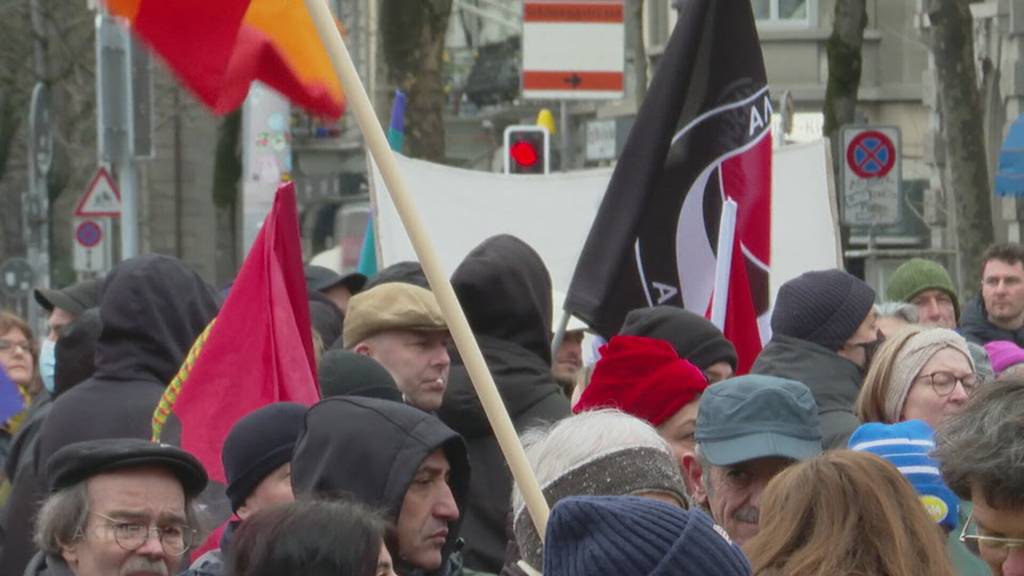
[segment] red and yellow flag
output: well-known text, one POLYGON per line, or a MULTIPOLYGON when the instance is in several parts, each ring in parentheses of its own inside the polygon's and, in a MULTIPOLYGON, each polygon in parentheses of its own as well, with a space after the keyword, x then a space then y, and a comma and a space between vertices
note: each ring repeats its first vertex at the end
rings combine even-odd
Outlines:
POLYGON ((336 118, 344 111, 344 98, 339 81, 303 1, 297 0, 105 0, 110 12, 128 20, 134 32, 148 44, 204 103, 218 113, 227 113, 241 105, 253 80, 258 80, 272 87, 297 105, 318 116, 336 118))

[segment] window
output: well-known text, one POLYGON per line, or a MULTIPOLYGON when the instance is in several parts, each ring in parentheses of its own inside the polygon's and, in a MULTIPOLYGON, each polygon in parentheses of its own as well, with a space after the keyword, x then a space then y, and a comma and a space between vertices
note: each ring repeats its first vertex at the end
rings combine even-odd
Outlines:
POLYGON ((810 24, 814 0, 751 0, 755 17, 759 24, 768 23, 793 24, 810 24))

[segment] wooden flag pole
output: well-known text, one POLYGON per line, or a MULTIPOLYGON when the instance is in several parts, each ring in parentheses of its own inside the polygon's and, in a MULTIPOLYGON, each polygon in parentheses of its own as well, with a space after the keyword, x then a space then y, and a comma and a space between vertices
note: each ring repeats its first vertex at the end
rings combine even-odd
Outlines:
POLYGON ((323 0, 305 0, 305 4, 335 68, 350 107, 356 118, 372 156, 378 165, 391 197, 439 305, 505 458, 520 489, 539 536, 543 541, 549 509, 506 409, 454 292, 411 200, 394 156, 331 13, 323 0))

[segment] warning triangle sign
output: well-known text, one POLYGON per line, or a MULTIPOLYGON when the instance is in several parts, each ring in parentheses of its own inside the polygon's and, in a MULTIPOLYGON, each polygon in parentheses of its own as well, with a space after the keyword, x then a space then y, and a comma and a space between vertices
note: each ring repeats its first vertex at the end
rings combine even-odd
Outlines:
POLYGON ((96 173, 75 208, 74 215, 78 217, 119 217, 121 212, 121 201, 119 192, 110 174, 105 167, 99 167, 96 173))

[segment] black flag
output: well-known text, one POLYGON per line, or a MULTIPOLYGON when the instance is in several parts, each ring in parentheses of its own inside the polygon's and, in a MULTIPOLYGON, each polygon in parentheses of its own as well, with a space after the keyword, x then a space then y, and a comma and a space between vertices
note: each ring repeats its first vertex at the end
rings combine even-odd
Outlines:
POLYGON ((707 316, 713 292, 719 221, 724 198, 737 201, 738 211, 725 333, 736 345, 740 358, 739 372, 743 373, 760 350, 759 319, 766 326, 768 308, 771 211, 771 108, 761 49, 749 0, 684 0, 679 18, 622 152, 578 262, 566 301, 566 309, 607 338, 617 333, 629 309, 660 304, 682 306, 707 316))

